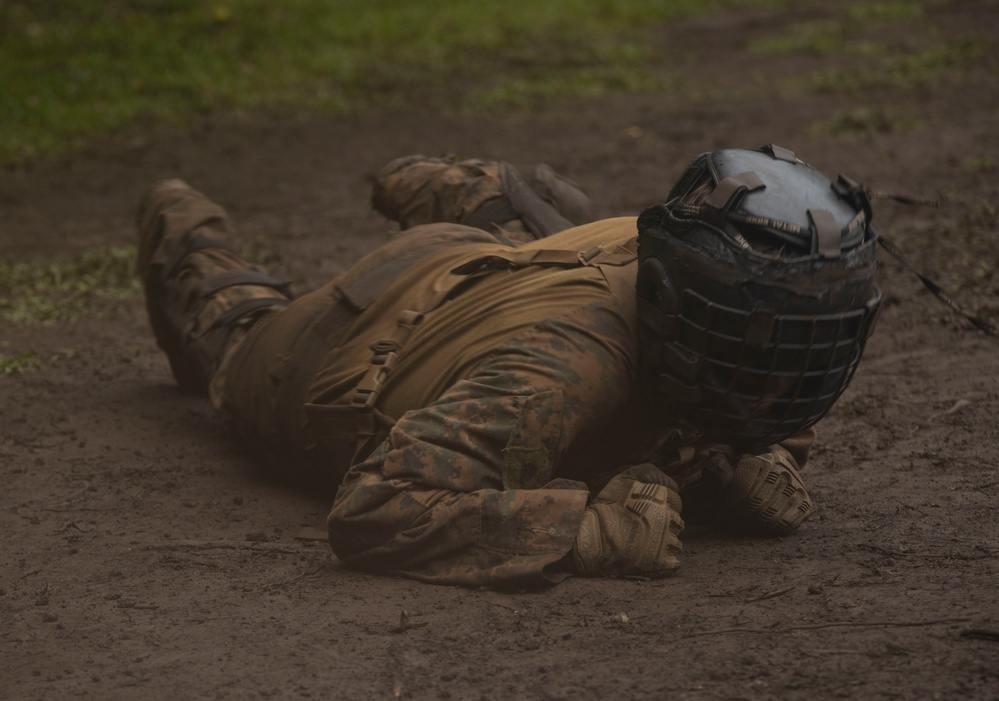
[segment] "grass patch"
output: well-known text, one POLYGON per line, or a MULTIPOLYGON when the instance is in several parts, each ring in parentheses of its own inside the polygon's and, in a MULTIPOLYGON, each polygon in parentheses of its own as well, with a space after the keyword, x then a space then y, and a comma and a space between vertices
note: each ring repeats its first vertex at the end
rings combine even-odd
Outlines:
POLYGON ((973 173, 990 173, 999 169, 999 160, 993 155, 989 153, 984 153, 968 157, 961 163, 964 169, 973 173))
POLYGON ((750 43, 749 48, 751 53, 783 55, 803 53, 811 53, 823 55, 842 54, 872 56, 885 54, 886 48, 883 43, 873 38, 858 37, 857 32, 844 20, 818 20, 794 24, 785 32, 778 36, 763 38, 750 43))
POLYGON ((916 1, 881 2, 863 2, 852 5, 848 11, 848 17, 851 22, 865 24, 876 24, 893 23, 903 21, 914 22, 922 19, 924 15, 922 4, 916 1))
POLYGON ((642 90, 657 86, 643 65, 651 49, 642 28, 687 16, 735 8, 787 5, 791 0, 369 0, 218 0, 212 3, 185 0, 0 0, 0 162, 34 158, 83 144, 95 136, 150 123, 182 123, 203 114, 265 107, 337 114, 412 103, 479 109, 521 104, 543 96, 600 94, 612 90, 642 90))
MULTIPOLYGON (((843 95, 855 95, 888 89, 911 90, 930 88, 942 81, 964 75, 984 55, 986 40, 969 38, 948 39, 930 22, 925 9, 941 3, 931 0, 910 2, 864 2, 845 5, 831 18, 794 24, 777 35, 762 38, 750 44, 749 51, 759 54, 788 55, 816 55, 830 58, 831 67, 811 75, 791 78, 791 87, 843 95), (836 60, 849 57, 857 59, 849 63, 836 60)), ((871 122, 880 119, 873 109, 863 115, 843 114, 824 128, 845 133, 870 130, 871 122)), ((883 121, 874 131, 892 130, 893 126, 883 121)))
POLYGON ((649 71, 639 66, 608 65, 604 66, 583 67, 554 76, 536 75, 505 81, 496 86, 472 91, 464 100, 465 107, 472 112, 487 112, 492 113, 536 109, 551 98, 572 96, 596 98, 615 92, 648 92, 668 89, 680 84, 679 78, 649 71))
POLYGON ((793 25, 778 36, 757 40, 749 45, 750 52, 761 54, 793 54, 802 53, 871 56, 885 55, 890 50, 879 33, 886 25, 905 23, 913 25, 919 24, 924 18, 923 5, 919 2, 879 2, 850 4, 836 19, 807 21, 793 25))
POLYGON ((32 351, 27 351, 12 355, 8 355, 0 353, 0 376, 20 374, 24 374, 38 370, 43 366, 43 362, 32 351))
POLYGON ((918 119, 889 112, 882 108, 861 106, 839 112, 828 119, 812 124, 808 131, 811 136, 862 136, 897 133, 913 128, 919 124, 918 119))
POLYGON ((53 353, 45 360, 32 351, 24 351, 13 355, 0 353, 0 377, 7 376, 32 373, 72 358, 76 356, 76 351, 66 348, 53 353))
POLYGON ((811 87, 815 90, 840 94, 858 94, 863 92, 890 88, 908 90, 931 87, 945 78, 962 75, 968 71, 985 50, 985 44, 982 40, 961 39, 945 43, 941 46, 909 55, 893 56, 861 67, 845 69, 833 69, 821 72, 811 78, 811 87))
POLYGON ((12 262, 0 261, 0 316, 10 323, 20 325, 50 325, 71 320, 81 316, 100 316, 109 312, 109 302, 131 301, 141 296, 141 287, 135 276, 134 269, 136 253, 134 247, 118 247, 89 252, 71 260, 39 262, 12 262))

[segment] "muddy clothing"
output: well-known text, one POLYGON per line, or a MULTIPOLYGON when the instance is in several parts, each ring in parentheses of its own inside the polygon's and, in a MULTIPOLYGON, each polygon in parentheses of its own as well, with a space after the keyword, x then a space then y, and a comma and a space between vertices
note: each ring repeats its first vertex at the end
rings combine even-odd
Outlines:
POLYGON ((302 456, 308 465, 344 477, 328 521, 331 544, 341 560, 365 569, 397 572, 428 581, 469 585, 537 581, 570 551, 590 494, 588 483, 598 486, 623 466, 645 462, 676 466, 694 455, 693 441, 649 414, 636 373, 634 218, 599 221, 515 248, 497 243, 488 233, 447 223, 414 228, 359 263, 353 271, 258 322, 225 361, 212 386, 213 401, 235 427, 302 456), (397 278, 369 300, 364 283, 384 273, 386 264, 397 278), (387 364, 390 368, 379 382, 357 389, 387 364))
MULTIPOLYGON (((615 448, 604 464, 586 444, 609 428, 608 421, 636 407, 633 296, 627 283, 617 292, 606 278, 618 272, 633 281, 633 263, 615 271, 599 265, 528 265, 518 268, 495 256, 537 250, 585 251, 600 243, 610 250, 634 240, 633 218, 588 225, 518 249, 499 244, 486 233, 453 225, 435 225, 411 230, 347 275, 258 323, 225 362, 213 385, 213 399, 234 425, 310 454, 307 463, 346 475, 329 519, 331 543, 341 560, 369 569, 400 571, 427 580, 475 585, 535 577, 570 551, 589 493, 583 479, 637 459, 638 442, 624 433, 632 419, 606 438, 615 448), (347 305, 352 281, 416 250, 426 253, 376 297, 320 357, 300 358, 301 337, 324 323, 331 307, 347 305), (380 343, 391 349, 396 329, 405 329, 408 320, 412 328, 397 354, 370 414, 372 438, 356 422, 366 409, 350 406, 380 343), (302 371, 302 362, 317 370, 307 385, 292 389, 281 384, 289 373, 302 371), (273 418, 298 415, 294 426, 273 418), (426 313, 414 326, 414 314, 426 313), (463 265, 471 272, 454 274, 463 265)), ((621 252, 618 263, 634 260, 632 252, 621 252)))
MULTIPOLYGON (((427 581, 471 586, 537 583, 556 579, 571 567, 591 499, 630 465, 654 464, 695 495, 704 484, 702 464, 723 456, 740 465, 724 446, 698 444, 697 437, 664 423, 646 403, 637 367, 635 218, 610 219, 572 228, 522 245, 509 243, 526 221, 554 223, 530 198, 516 202, 529 216, 503 223, 494 217, 490 231, 449 223, 414 226, 324 287, 291 302, 283 283, 262 273, 232 252, 232 228, 224 211, 178 180, 154 187, 139 212, 140 272, 145 283, 151 323, 181 385, 208 393, 229 424, 258 452, 269 454, 286 476, 329 483, 337 493, 328 521, 331 545, 342 561, 366 570, 397 573, 427 581)), ((650 499, 666 502, 664 486, 607 489, 625 509, 645 509, 650 499)), ((662 552, 677 546, 679 502, 673 515, 656 514, 663 531, 662 552)), ((799 466, 806 460, 814 434, 808 432, 783 443, 799 466)), ((486 179, 467 192, 481 199, 501 175, 473 167, 486 179)), ((457 167, 446 164, 432 173, 447 183, 457 167)), ((433 190, 439 204, 449 192, 433 190)), ((603 540, 599 547, 628 547, 603 540)))

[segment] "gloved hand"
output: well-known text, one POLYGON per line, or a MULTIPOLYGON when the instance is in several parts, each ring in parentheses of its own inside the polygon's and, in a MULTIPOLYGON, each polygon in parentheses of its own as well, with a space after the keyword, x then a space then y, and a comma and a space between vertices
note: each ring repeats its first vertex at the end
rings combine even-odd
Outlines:
POLYGON ((585 575, 609 575, 640 574, 650 576, 662 576, 680 566, 676 555, 682 548, 678 537, 684 526, 680 513, 682 506, 675 482, 650 463, 627 468, 610 480, 587 508, 573 547, 572 556, 576 571, 585 575))
POLYGON ((725 454, 717 453, 707 460, 703 468, 704 483, 718 494, 722 506, 730 510, 737 523, 766 533, 778 535, 792 532, 813 513, 813 505, 791 455, 782 447, 773 444, 767 452, 757 455, 744 454, 736 458, 734 467, 725 454))

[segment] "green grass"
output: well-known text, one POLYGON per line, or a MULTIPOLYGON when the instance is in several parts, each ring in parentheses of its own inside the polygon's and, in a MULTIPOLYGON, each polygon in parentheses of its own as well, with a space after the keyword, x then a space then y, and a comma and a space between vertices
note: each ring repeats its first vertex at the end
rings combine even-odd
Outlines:
POLYGON ((822 57, 822 69, 785 76, 780 81, 785 94, 826 93, 844 98, 845 107, 825 119, 811 125, 807 131, 814 136, 847 137, 897 133, 921 126, 924 121, 886 102, 885 95, 929 90, 944 82, 960 81, 986 57, 985 28, 980 36, 951 37, 935 26, 929 10, 950 0, 908 0, 889 2, 858 2, 833 6, 825 19, 801 22, 749 43, 749 52, 761 55, 822 57))
POLYGON ((919 120, 901 112, 879 107, 858 106, 839 111, 830 118, 814 123, 808 128, 808 133, 813 136, 865 136, 903 132, 918 125, 919 120))
POLYGON ((886 49, 883 43, 872 37, 868 38, 858 36, 845 19, 839 20, 817 20, 799 23, 775 36, 759 39, 750 43, 749 50, 754 53, 761 54, 792 55, 801 53, 876 56, 884 53, 886 49))
POLYGON ((931 87, 941 79, 963 76, 983 54, 985 47, 984 40, 960 39, 943 42, 937 46, 913 54, 892 55, 871 64, 860 67, 823 71, 811 77, 811 85, 817 91, 851 95, 886 89, 912 90, 931 87))
MULTIPOLYGON (((659 50, 645 29, 691 15, 794 4, 795 0, 321 0, 99 0, 0 0, 0 164, 30 160, 83 146, 99 136, 141 131, 163 123, 183 124, 209 114, 274 110, 292 114, 349 114, 376 108, 416 105, 432 109, 476 113, 532 109, 552 98, 646 91, 697 92, 681 75, 651 70, 649 59, 659 50)), ((798 24, 748 47, 758 54, 857 56, 866 60, 863 68, 835 68, 804 79, 807 89, 848 94, 885 87, 919 88, 963 69, 981 55, 980 43, 934 41, 931 45, 909 46, 884 42, 883 29, 902 24, 924 33, 932 28, 925 10, 943 0, 856 2, 837 6, 829 19, 798 24)))
POLYGON ((967 157, 961 162, 964 169, 973 173, 990 173, 999 169, 999 160, 992 153, 982 153, 967 157))
POLYGON ((0 315, 7 322, 17 325, 51 325, 71 320, 80 316, 98 316, 109 311, 112 302, 133 300, 141 296, 141 288, 134 274, 135 247, 119 247, 92 251, 70 260, 30 262, 14 262, 0 261, 0 315))
POLYGON ((862 2, 843 6, 835 18, 802 22, 785 29, 778 35, 752 42, 749 47, 751 52, 763 54, 799 54, 880 56, 890 52, 881 35, 885 26, 904 24, 917 27, 925 19, 923 6, 926 0, 907 0, 903 2, 862 2))
POLYGON ((263 108, 340 114, 415 102, 456 109, 489 109, 528 102, 541 95, 600 94, 612 90, 641 90, 660 85, 644 64, 650 49, 643 28, 694 13, 703 14, 732 7, 784 5, 791 0, 413 0, 222 0, 212 3, 187 0, 0 0, 0 163, 33 158, 66 150, 99 135, 166 122, 182 123, 205 114, 263 108))
POLYGON ((26 351, 13 355, 8 355, 0 353, 0 376, 8 375, 23 374, 35 371, 41 368, 43 363, 32 351, 26 351))

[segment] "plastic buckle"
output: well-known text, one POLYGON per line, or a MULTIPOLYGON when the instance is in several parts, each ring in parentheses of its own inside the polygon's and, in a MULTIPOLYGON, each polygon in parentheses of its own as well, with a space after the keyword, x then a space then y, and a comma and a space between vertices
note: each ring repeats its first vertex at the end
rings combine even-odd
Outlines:
POLYGON ((385 353, 377 353, 372 360, 368 370, 355 389, 351 401, 351 406, 360 409, 369 409, 373 407, 384 386, 388 376, 395 365, 399 356, 396 351, 385 353))

